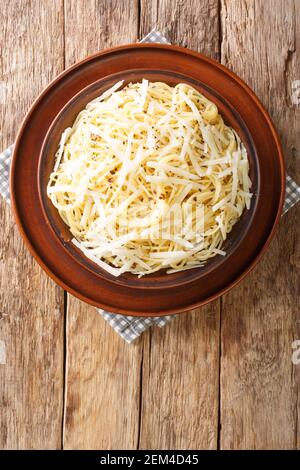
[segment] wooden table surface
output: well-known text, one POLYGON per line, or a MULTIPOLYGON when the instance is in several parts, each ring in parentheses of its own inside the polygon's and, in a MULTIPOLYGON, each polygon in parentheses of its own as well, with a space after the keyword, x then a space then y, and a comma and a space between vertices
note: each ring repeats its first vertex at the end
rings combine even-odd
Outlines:
MULTIPOLYGON (((153 328, 131 345, 126 344, 106 323, 94 309, 67 294, 50 280, 27 251, 15 225, 9 205, 0 200, 0 448, 5 449, 138 449, 253 449, 300 448, 300 366, 292 363, 292 342, 300 337, 299 278, 300 254, 298 233, 300 204, 283 217, 275 238, 263 259, 251 274, 229 293, 204 308, 179 316, 163 329, 153 328)), ((0 145, 2 149, 13 142, 20 123, 34 98, 63 69, 90 54, 110 46, 137 41, 154 27, 165 33, 171 42, 200 51, 218 60, 237 73, 252 87, 269 111, 279 131, 287 161, 288 172, 300 183, 299 151, 300 107, 292 98, 293 87, 300 78, 300 0, 3 0, 0 7, 0 145)))

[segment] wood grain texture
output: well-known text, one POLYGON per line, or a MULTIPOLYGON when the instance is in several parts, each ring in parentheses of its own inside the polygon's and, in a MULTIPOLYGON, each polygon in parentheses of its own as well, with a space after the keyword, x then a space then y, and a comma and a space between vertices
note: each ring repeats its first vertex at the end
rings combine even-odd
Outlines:
MULTIPOLYGON (((145 449, 185 449, 216 448, 218 435, 219 365, 219 345, 220 301, 216 301, 208 306, 178 317, 167 327, 161 330, 153 329, 144 336, 142 391, 142 402, 141 427, 139 447, 145 449)), ((214 58, 218 57, 219 32, 218 17, 218 1, 166 1, 154 2, 141 0, 140 38, 155 26, 166 34, 169 41, 195 49, 214 58)))
POLYGON ((218 422, 219 370, 219 300, 206 307, 189 313, 176 318, 166 327, 162 329, 155 328, 148 332, 144 338, 142 389, 141 427, 139 448, 144 449, 217 449, 218 422))
POLYGON ((149 0, 141 0, 140 19, 140 39, 154 28, 162 32, 167 37, 170 42, 196 50, 216 59, 219 57, 219 17, 218 19, 219 4, 218 0, 149 0))
POLYGON ((140 385, 141 355, 141 339, 131 346, 121 339, 98 313, 95 308, 87 305, 73 297, 69 298, 67 322, 67 355, 66 388, 64 431, 64 449, 135 449, 137 446, 139 427, 140 385))
POLYGON ((107 48, 121 44, 133 42, 137 41, 139 16, 138 15, 138 0, 65 0, 65 43, 66 67, 104 48, 107 48))
MULTIPOLYGON (((0 222, 1 226, 0 253, 0 338, 2 349, 0 368, 0 449, 53 449, 61 447, 61 433, 63 394, 63 291, 50 280, 33 259, 25 248, 12 217, 10 206, 0 198, 0 222)), ((43 87, 63 69, 63 44, 62 1, 53 1, 33 2, 25 0, 21 2, 2 1, 0 12, 0 20, 1 24, 0 41, 2 47, 0 63, 0 144, 3 149, 13 142, 19 125, 30 104, 43 87)))
MULTIPOLYGON (((126 344, 99 315, 95 308, 90 307, 71 296, 68 296, 67 347, 66 400, 64 428, 64 447, 70 449, 100 448, 107 449, 133 449, 137 447, 138 438, 140 395, 140 377, 142 350, 142 340, 133 345, 126 344)), ((138 2, 126 1, 75 1, 65 0, 65 15, 69 15, 65 31, 66 56, 66 66, 90 54, 109 46, 136 41, 138 24, 138 2)))
MULTIPOLYGON (((299 206, 291 210, 282 220, 277 234, 269 250, 253 273, 239 286, 223 297, 221 332, 222 336, 221 357, 221 449, 256 449, 299 448, 299 403, 300 369, 291 363, 292 341, 300 337, 299 310, 299 277, 300 255, 298 231, 299 206)), ((248 1, 234 2, 222 1, 221 17, 222 21, 222 62, 242 77, 254 90, 268 109, 280 133, 289 169, 299 182, 299 161, 295 161, 299 154, 300 108, 292 105, 290 96, 291 81, 300 78, 299 59, 296 52, 299 45, 299 22, 300 4, 296 1, 248 1)))

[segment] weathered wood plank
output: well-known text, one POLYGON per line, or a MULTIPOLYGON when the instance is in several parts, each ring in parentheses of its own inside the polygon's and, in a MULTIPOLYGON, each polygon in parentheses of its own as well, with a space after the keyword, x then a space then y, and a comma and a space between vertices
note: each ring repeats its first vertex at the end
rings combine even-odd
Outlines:
MULTIPOLYGON (((299 311, 299 283, 300 247, 297 235, 299 216, 299 205, 282 218, 279 230, 268 252, 249 278, 223 298, 222 318, 221 375, 221 448, 254 449, 299 448, 299 402, 300 368, 291 363, 292 340, 300 338, 299 311)), ((299 154, 300 108, 292 104, 290 94, 292 80, 300 79, 299 56, 295 53, 299 45, 300 2, 263 0, 234 2, 223 0, 221 12, 223 37, 222 44, 222 62, 244 78, 255 91, 269 110, 280 133, 290 173, 300 181, 299 163, 296 158, 299 154)))
MULTIPOLYGON (((69 296, 68 299, 66 401, 64 432, 64 448, 74 448, 133 449, 137 447, 140 398, 139 394, 142 345, 140 339, 135 345, 128 345, 113 331, 99 315, 96 310, 69 296)), ((69 15, 66 24, 66 66, 105 47, 137 40, 138 16, 138 2, 126 1, 75 1, 65 0, 65 15, 69 15)))
POLYGON ((65 417, 64 430, 64 448, 69 449, 134 449, 137 447, 140 397, 141 339, 129 346, 123 339, 118 336, 97 312, 95 308, 87 305, 74 298, 69 297, 67 324, 67 357, 65 417))
MULTIPOLYGON (((141 429, 139 447, 146 449, 198 449, 203 448, 210 449, 217 448, 219 387, 219 300, 202 309, 178 317, 169 325, 161 330, 156 328, 146 334, 144 340, 141 429)), ((214 58, 218 58, 219 33, 217 1, 198 1, 194 0, 173 2, 169 1, 152 2, 141 0, 141 25, 140 38, 156 25, 159 30, 168 35, 168 39, 172 42, 198 50, 214 58)))
POLYGON ((188 313, 176 318, 166 327, 162 329, 156 328, 146 334, 143 362, 142 403, 140 443, 139 447, 143 449, 213 449, 217 447, 219 380, 219 302, 214 302, 208 307, 188 313))
POLYGON ((158 2, 150 0, 141 0, 140 23, 140 39, 154 28, 162 32, 172 43, 196 50, 216 59, 219 57, 219 35, 218 0, 161 0, 158 2))
POLYGON ((104 48, 111 47, 130 42, 136 42, 138 33, 138 0, 125 0, 120 2, 119 0, 65 0, 65 37, 66 59, 66 67, 104 48))
MULTIPOLYGON (((0 337, 1 347, 0 372, 0 449, 54 449, 61 447, 61 430, 63 394, 63 322, 64 312, 63 291, 54 284, 39 267, 25 248, 12 217, 10 206, 0 198, 0 223, 1 227, 0 248, 0 337)), ((0 69, 0 145, 1 149, 12 143, 24 114, 35 97, 63 68, 63 41, 62 0, 30 1, 5 1, 1 2, 0 17, 1 28, 0 33, 1 52, 0 69)))

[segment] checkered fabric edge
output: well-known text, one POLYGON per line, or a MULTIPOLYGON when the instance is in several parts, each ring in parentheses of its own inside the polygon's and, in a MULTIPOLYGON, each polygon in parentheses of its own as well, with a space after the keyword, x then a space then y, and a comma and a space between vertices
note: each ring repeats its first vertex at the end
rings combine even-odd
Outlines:
POLYGON ((141 335, 145 330, 154 325, 162 327, 172 319, 172 316, 156 317, 142 317, 124 316, 119 314, 115 314, 99 309, 98 310, 99 312, 108 323, 126 342, 130 343, 141 335))
POLYGON ((9 147, 0 154, 0 193, 9 204, 10 202, 9 181, 9 173, 10 167, 11 157, 13 150, 13 145, 9 147))
POLYGON ((164 35, 163 35, 158 31, 153 29, 153 30, 144 37, 140 42, 152 43, 169 44, 170 44, 164 35))
POLYGON ((288 174, 286 177, 286 188, 285 201, 283 209, 283 214, 284 214, 294 206, 300 199, 300 187, 288 174))
MULTIPOLYGON (((141 317, 125 316, 98 309, 98 311, 101 315, 116 332, 126 341, 130 343, 140 336, 145 330, 154 325, 162 327, 168 323, 175 316, 151 317, 141 317)), ((11 157, 13 149, 13 144, 0 154, 0 193, 10 204, 9 183, 9 173, 11 157)), ((283 213, 284 214, 300 200, 300 186, 287 174, 286 181, 286 192, 285 203, 283 213)), ((164 36, 159 31, 153 30, 139 42, 150 42, 166 44, 170 44, 164 36)))

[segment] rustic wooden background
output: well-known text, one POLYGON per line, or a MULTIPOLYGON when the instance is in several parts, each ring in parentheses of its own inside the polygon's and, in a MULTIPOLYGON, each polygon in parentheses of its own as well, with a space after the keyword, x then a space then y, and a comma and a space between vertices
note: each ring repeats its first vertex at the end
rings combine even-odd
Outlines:
MULTIPOLYGON (((9 205, 0 200, 0 351, 0 449, 83 449, 87 448, 118 449, 251 449, 300 448, 300 366, 292 365, 292 340, 300 339, 299 286, 300 246, 297 237, 300 204, 285 215, 268 252, 250 276, 220 300, 191 313, 180 315, 165 328, 149 331, 132 345, 127 345, 106 323, 93 308, 66 294, 50 280, 28 253, 16 228, 9 205)), ((171 42, 198 50, 220 61, 238 74, 254 89, 269 111, 280 133, 287 161, 288 172, 300 183, 299 149, 300 107, 291 102, 292 82, 300 79, 300 0, 2 0, 0 8, 0 148, 4 148, 13 142, 19 125, 32 101, 48 82, 66 67, 90 54, 109 46, 137 41, 155 26, 165 33, 171 42)))

